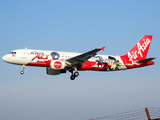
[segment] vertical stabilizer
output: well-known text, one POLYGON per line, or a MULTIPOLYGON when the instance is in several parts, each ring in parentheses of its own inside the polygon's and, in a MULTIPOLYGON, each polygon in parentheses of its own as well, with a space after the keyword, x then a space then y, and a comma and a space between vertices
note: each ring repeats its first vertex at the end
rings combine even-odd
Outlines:
POLYGON ((151 35, 146 35, 132 48, 126 55, 122 56, 121 57, 125 63, 127 63, 134 64, 134 60, 135 61, 146 59, 148 52, 152 39, 153 36, 151 35))

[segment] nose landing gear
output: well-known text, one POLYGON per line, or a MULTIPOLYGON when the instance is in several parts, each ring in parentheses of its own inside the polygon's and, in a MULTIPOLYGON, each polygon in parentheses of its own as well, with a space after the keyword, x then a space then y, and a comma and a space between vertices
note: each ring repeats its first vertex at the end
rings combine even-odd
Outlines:
POLYGON ((24 73, 24 71, 21 71, 20 74, 23 75, 24 73))
POLYGON ((22 76, 24 73, 24 71, 25 65, 22 66, 22 71, 20 73, 22 76))

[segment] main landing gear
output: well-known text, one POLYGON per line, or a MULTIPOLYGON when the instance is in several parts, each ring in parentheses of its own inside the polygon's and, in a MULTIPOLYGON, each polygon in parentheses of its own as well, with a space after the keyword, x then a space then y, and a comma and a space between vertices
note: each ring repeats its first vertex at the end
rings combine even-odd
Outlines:
POLYGON ((24 71, 25 65, 22 66, 22 71, 20 73, 22 76, 24 73, 24 71))
POLYGON ((74 78, 79 76, 79 73, 77 71, 77 67, 78 66, 74 65, 72 67, 75 71, 73 74, 73 70, 68 71, 71 72, 72 75, 71 75, 70 79, 72 80, 76 79, 74 78))
POLYGON ((72 75, 70 77, 71 80, 74 80, 76 76, 77 78, 79 75, 79 74, 76 70, 76 73, 75 71, 73 75, 73 70, 70 70, 72 71, 68 71, 72 73, 72 75))

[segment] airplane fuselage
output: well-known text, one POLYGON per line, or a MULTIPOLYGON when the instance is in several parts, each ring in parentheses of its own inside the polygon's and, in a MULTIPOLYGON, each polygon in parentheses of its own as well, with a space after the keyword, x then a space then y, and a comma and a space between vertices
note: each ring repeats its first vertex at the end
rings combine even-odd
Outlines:
MULTIPOLYGON (((76 56, 82 54, 82 53, 69 52, 51 51, 43 50, 25 49, 16 49, 18 50, 14 50, 9 54, 5 55, 2 59, 6 62, 13 64, 19 65, 32 66, 46 67, 50 67, 51 60, 52 61, 57 61, 57 60, 61 61, 65 61, 68 59, 76 56), (57 53, 57 58, 52 58, 54 57, 50 54, 54 52, 55 53, 57 53)), ((82 64, 84 65, 80 65, 76 68, 79 70, 102 70, 103 72, 103 69, 102 69, 105 65, 106 64, 110 64, 108 65, 110 69, 104 71, 107 71, 115 70, 116 64, 116 63, 114 62, 119 61, 120 65, 119 70, 123 70, 127 69, 122 60, 120 56, 102 55, 96 55, 96 56, 89 59, 82 64), (102 60, 100 61, 100 57, 104 58, 103 59, 103 62, 102 60), (109 56, 112 59, 108 59, 109 56), (98 62, 101 62, 101 63, 98 64, 98 62), (110 68, 111 67, 113 68, 110 68)), ((69 66, 68 68, 65 69, 69 69, 69 66)))

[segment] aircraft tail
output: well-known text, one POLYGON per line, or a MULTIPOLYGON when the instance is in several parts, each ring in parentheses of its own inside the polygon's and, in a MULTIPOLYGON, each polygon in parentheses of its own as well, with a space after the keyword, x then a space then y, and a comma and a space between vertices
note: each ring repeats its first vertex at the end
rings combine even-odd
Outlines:
POLYGON ((146 59, 148 52, 152 39, 153 36, 151 35, 146 35, 131 49, 126 55, 122 56, 121 56, 123 60, 125 60, 126 63, 134 64, 134 61, 138 61, 146 59))

